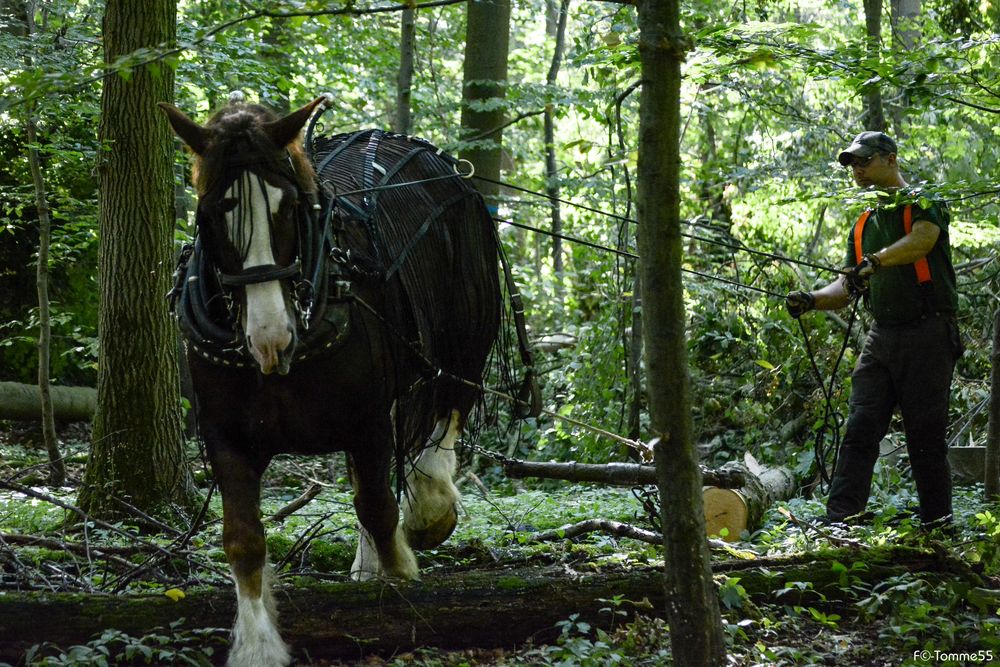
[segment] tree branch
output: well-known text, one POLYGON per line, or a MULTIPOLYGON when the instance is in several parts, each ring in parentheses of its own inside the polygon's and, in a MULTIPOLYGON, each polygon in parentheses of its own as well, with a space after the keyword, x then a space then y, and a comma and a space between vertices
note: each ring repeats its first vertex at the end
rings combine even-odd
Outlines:
MULTIPOLYGON (((557 541, 571 539, 594 532, 604 532, 615 536, 628 538, 661 547, 664 538, 658 533, 620 522, 604 519, 589 519, 572 524, 567 524, 555 529, 527 534, 527 542, 532 543, 557 541)), ((707 539, 709 546, 729 551, 733 548, 722 540, 707 539)))
POLYGON ((350 6, 338 9, 285 11, 257 10, 213 27, 197 38, 185 44, 159 51, 150 57, 133 63, 128 62, 129 54, 118 60, 118 64, 112 64, 110 70, 81 82, 62 89, 54 88, 41 88, 22 98, 8 103, 5 108, 12 108, 54 94, 73 92, 103 80, 118 73, 121 69, 142 67, 175 56, 192 49, 211 39, 216 35, 236 25, 261 18, 302 18, 345 15, 356 16, 402 11, 410 8, 421 9, 445 6, 456 4, 465 4, 468 0, 433 0, 415 5, 410 3, 363 9, 350 6))

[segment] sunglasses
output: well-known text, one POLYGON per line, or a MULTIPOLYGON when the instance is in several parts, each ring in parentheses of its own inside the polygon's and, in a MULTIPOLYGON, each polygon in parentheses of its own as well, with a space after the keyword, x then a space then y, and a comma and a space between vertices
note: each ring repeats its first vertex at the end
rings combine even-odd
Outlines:
POLYGON ((852 156, 846 166, 847 169, 860 168, 866 168, 879 154, 875 154, 867 158, 863 158, 852 156))

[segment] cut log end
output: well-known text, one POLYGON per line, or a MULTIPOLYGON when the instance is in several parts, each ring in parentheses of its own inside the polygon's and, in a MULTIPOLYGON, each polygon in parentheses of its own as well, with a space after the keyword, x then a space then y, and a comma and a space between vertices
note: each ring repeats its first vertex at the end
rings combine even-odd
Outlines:
POLYGON ((736 490, 713 487, 706 487, 703 492, 703 499, 706 530, 706 534, 711 537, 717 536, 728 542, 734 542, 738 540, 742 532, 748 529, 750 514, 746 500, 740 492, 736 490))

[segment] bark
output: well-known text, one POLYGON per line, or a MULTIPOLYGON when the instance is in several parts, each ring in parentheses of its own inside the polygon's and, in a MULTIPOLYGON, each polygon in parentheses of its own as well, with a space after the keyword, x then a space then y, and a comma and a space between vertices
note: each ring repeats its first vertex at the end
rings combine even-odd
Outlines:
POLYGON ((702 481, 692 436, 691 407, 681 272, 680 197, 680 102, 681 64, 689 45, 680 29, 678 0, 638 0, 639 52, 642 69, 638 170, 639 270, 641 275, 647 386, 661 509, 661 520, 664 534, 667 612, 675 663, 692 666, 717 665, 726 661, 718 600, 712 576, 706 540, 702 500, 702 481))
MULTIPOLYGON (((37 126, 35 116, 35 105, 32 101, 27 108, 26 126, 30 171, 32 176, 39 227, 39 240, 36 270, 36 286, 39 314, 38 359, 37 379, 43 439, 49 460, 49 483, 55 486, 63 486, 66 477, 65 466, 58 446, 50 385, 51 317, 49 295, 49 273, 48 268, 52 226, 47 194, 38 147, 37 126)), ((27 35, 30 39, 34 31, 34 1, 28 3, 25 14, 27 35)), ((24 61, 30 70, 34 68, 32 56, 27 56, 24 61)))
POLYGON ((985 496, 987 500, 996 499, 1000 494, 1000 308, 995 312, 994 323, 994 332, 992 352, 991 389, 988 429, 985 457, 985 496))
POLYGON ((629 314, 631 322, 630 335, 625 336, 625 345, 628 355, 628 362, 626 370, 628 382, 628 404, 627 413, 628 437, 633 440, 639 440, 642 434, 641 427, 641 418, 644 394, 642 364, 643 348, 643 325, 641 295, 641 281, 637 270, 633 277, 633 291, 629 304, 629 314))
MULTIPOLYGON (((615 597, 634 602, 621 607, 631 615, 637 607, 654 616, 665 606, 658 570, 636 568, 627 572, 569 572, 562 566, 429 573, 421 582, 315 583, 300 578, 277 592, 282 635, 301 658, 356 661, 366 655, 388 656, 426 646, 455 650, 471 648, 513 648, 531 640, 535 645, 553 640, 560 632, 555 624, 574 614, 596 626, 607 628, 612 616, 602 611, 615 597)), ((235 595, 230 587, 188 589, 184 598, 175 602, 162 595, 130 596, 7 592, 0 599, 0 660, 18 664, 25 649, 44 640, 63 647, 82 643, 111 627, 137 637, 177 621, 182 629, 230 627, 235 609, 235 595)), ((855 577, 872 585, 894 576, 918 572, 928 579, 959 580, 969 583, 967 597, 990 600, 992 593, 985 589, 981 578, 943 552, 899 547, 877 550, 840 549, 792 557, 718 563, 718 572, 738 579, 753 601, 790 604, 854 603, 855 589, 841 584, 840 562, 855 577), (813 589, 776 595, 788 582, 813 581, 813 589), (854 562, 865 563, 863 568, 851 568, 854 562)), ((675 651, 673 664, 690 665, 682 660, 675 651)))
MULTIPOLYGON (((35 421, 41 418, 42 410, 39 398, 39 392, 36 386, 12 382, 0 382, 0 419, 6 420, 35 421)), ((97 392, 94 388, 52 386, 50 390, 55 420, 62 422, 89 421, 95 412, 97 392)))
MULTIPOLYGON (((563 275, 564 271, 561 240, 562 228, 561 210, 559 201, 560 193, 555 147, 555 120, 553 107, 550 103, 544 110, 544 134, 546 181, 546 193, 550 199, 552 239, 552 254, 553 268, 556 284, 556 299, 561 309, 563 299, 563 275)), ((550 34, 554 39, 554 51, 546 79, 546 84, 550 91, 554 89, 557 80, 564 48, 566 25, 570 0, 561 0, 558 11, 558 18, 550 34)))
POLYGON ((906 51, 912 51, 918 47, 921 34, 919 28, 915 23, 921 12, 921 0, 891 0, 891 22, 893 29, 893 38, 900 48, 906 51))
MULTIPOLYGON (((461 121, 464 140, 476 138, 475 145, 460 151, 460 156, 472 162, 478 175, 494 180, 499 180, 502 156, 502 126, 504 122, 504 105, 494 103, 505 98, 507 73, 510 19, 510 0, 470 1, 467 6, 468 13, 463 76, 463 101, 461 121), (487 111, 479 107, 484 103, 491 103, 487 111)), ((496 215, 498 185, 482 180, 475 180, 476 187, 484 196, 492 214, 496 215)))
MULTIPOLYGON (((576 482, 593 482, 619 486, 632 486, 651 485, 656 483, 656 466, 628 463, 592 464, 547 462, 509 461, 504 464, 504 472, 508 477, 519 478, 529 477, 566 480, 576 482)), ((708 470, 702 469, 701 474, 705 484, 727 488, 744 486, 747 482, 747 477, 743 471, 729 469, 719 470, 708 470)))
MULTIPOLYGON (((634 272, 631 277, 632 285, 632 294, 628 304, 629 312, 625 319, 631 322, 631 326, 623 334, 623 346, 626 351, 626 374, 628 382, 627 399, 627 420, 628 438, 639 441, 642 437, 641 418, 644 404, 643 399, 644 392, 642 359, 643 353, 643 335, 640 273, 634 263, 626 264, 625 277, 629 276, 629 268, 634 272)), ((618 152, 616 156, 610 149, 612 142, 609 130, 609 161, 613 163, 627 154, 623 128, 621 108, 625 101, 639 86, 639 82, 634 82, 616 97, 614 106, 615 130, 618 152)), ((625 217, 630 219, 633 196, 630 173, 626 163, 622 168, 627 199, 625 217)), ((627 251, 632 249, 630 243, 634 238, 630 226, 626 225, 619 228, 618 245, 620 250, 627 251)), ((611 165, 611 172, 614 179, 615 168, 611 165)))
POLYGON ((416 10, 411 6, 407 6, 401 13, 400 48, 400 64, 397 79, 395 118, 393 124, 393 131, 402 134, 411 134, 411 94, 414 65, 415 35, 415 18, 416 10))
MULTIPOLYGON (((869 58, 878 62, 881 48, 881 34, 882 0, 864 0, 864 5, 866 21, 867 49, 869 58)), ((871 85, 865 93, 866 121, 865 129, 875 131, 886 131, 886 125, 883 106, 881 89, 877 83, 871 85)))
MULTIPOLYGON (((902 52, 904 61, 908 59, 907 54, 918 48, 921 34, 916 22, 919 17, 921 9, 921 0, 891 0, 890 7, 890 21, 892 29, 894 51, 902 52)), ((905 112, 910 103, 909 93, 904 89, 899 96, 899 102, 891 105, 891 112, 893 120, 893 125, 897 140, 906 138, 902 128, 905 112)))
MULTIPOLYGON (((112 497, 122 498, 149 514, 159 514, 169 502, 190 508, 195 502, 193 486, 184 458, 177 356, 176 332, 163 296, 170 289, 173 266, 173 136, 156 102, 173 99, 173 68, 162 66, 135 68, 127 77, 112 75, 104 81, 99 137, 107 149, 99 166, 99 224, 101 243, 99 254, 99 333, 101 345, 92 451, 78 502, 89 515, 112 515, 117 506, 112 497)), ((106 63, 111 64, 121 55, 175 41, 175 0, 149 0, 140 4, 126 0, 108 0, 102 29, 106 63)))

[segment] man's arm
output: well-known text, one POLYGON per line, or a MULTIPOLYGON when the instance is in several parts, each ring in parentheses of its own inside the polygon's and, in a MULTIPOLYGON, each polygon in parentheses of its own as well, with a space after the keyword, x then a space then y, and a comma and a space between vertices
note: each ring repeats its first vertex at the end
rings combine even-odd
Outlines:
POLYGON ((838 278, 826 286, 811 293, 815 301, 815 309, 820 310, 834 310, 842 308, 846 306, 851 302, 850 295, 845 285, 843 276, 838 278))
POLYGON ((897 266, 911 264, 924 257, 931 251, 938 239, 941 229, 935 224, 926 220, 916 220, 912 226, 911 233, 904 236, 893 244, 874 253, 879 265, 883 267, 897 266))
POLYGON ((786 296, 785 303, 786 308, 792 317, 798 318, 804 313, 814 309, 827 310, 833 310, 841 308, 850 303, 850 296, 844 281, 844 277, 841 277, 821 289, 811 292, 796 291, 790 293, 786 296))

